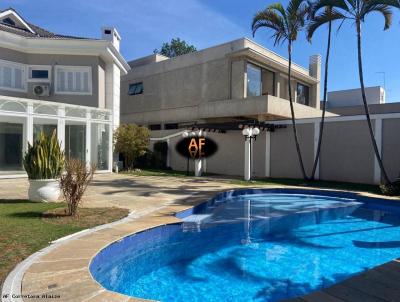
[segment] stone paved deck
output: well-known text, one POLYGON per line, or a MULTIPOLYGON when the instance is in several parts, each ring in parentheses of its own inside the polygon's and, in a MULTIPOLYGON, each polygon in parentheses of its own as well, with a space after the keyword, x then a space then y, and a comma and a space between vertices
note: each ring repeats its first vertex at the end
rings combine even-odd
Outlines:
MULTIPOLYGON (((103 248, 113 242, 133 233, 157 226, 179 221, 173 214, 193 206, 213 196, 218 192, 237 187, 221 180, 179 178, 171 177, 134 177, 123 175, 97 175, 93 183, 88 190, 84 206, 89 207, 117 206, 130 209, 138 217, 123 223, 85 235, 77 239, 73 239, 66 242, 42 257, 30 266, 25 273, 22 284, 22 294, 36 294, 61 295, 59 299, 24 299, 29 301, 144 301, 105 290, 91 277, 88 267, 91 259, 103 248)), ((321 291, 299 298, 286 300, 292 302, 367 302, 378 301, 389 302, 400 301, 400 261, 395 260, 343 282, 321 291)), ((0 198, 15 199, 26 198, 27 186, 27 180, 1 180, 0 185, 0 198)))

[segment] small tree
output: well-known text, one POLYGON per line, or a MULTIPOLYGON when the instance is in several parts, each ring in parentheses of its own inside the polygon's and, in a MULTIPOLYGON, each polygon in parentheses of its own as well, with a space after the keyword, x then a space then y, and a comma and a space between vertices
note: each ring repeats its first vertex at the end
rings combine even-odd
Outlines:
POLYGON ((93 175, 96 169, 93 163, 89 168, 85 162, 77 159, 71 159, 66 161, 65 168, 65 173, 63 173, 60 179, 60 185, 63 195, 68 207, 67 215, 75 216, 77 212, 78 207, 80 204, 84 193, 87 187, 93 178, 93 175))
POLYGON ((114 137, 114 146, 115 152, 121 153, 124 157, 124 162, 125 166, 128 170, 132 169, 135 161, 138 157, 145 154, 149 145, 150 133, 148 129, 144 127, 140 127, 134 124, 122 124, 115 130, 114 137))
POLYGON ((195 46, 191 45, 190 45, 185 41, 178 38, 174 39, 174 37, 169 44, 168 42, 162 44, 161 50, 156 49, 155 48, 154 53, 163 55, 171 58, 174 57, 189 53, 194 52, 197 50, 195 46))

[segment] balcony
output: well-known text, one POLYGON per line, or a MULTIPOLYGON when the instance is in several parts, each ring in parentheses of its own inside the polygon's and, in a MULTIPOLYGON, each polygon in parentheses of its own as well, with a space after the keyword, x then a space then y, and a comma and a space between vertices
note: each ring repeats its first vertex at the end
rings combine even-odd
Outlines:
MULTIPOLYGON (((261 96, 242 99, 237 99, 209 102, 199 105, 199 118, 204 119, 233 118, 237 117, 256 118, 261 118, 267 120, 274 120, 287 119, 291 118, 290 103, 288 100, 269 95, 265 95, 261 96)), ((321 110, 294 102, 294 109, 296 118, 306 118, 321 117, 321 110)), ((334 116, 337 114, 334 114, 327 112, 325 116, 334 116)))

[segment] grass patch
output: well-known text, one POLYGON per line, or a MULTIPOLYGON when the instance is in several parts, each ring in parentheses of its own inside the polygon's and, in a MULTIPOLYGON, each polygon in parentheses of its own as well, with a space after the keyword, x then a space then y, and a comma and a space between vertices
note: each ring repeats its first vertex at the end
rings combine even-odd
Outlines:
POLYGON ((0 285, 3 283, 8 272, 12 270, 15 265, 33 253, 49 245, 50 242, 70 234, 92 227, 118 220, 124 217, 128 214, 128 210, 116 208, 79 208, 79 217, 75 218, 71 217, 65 215, 65 204, 61 203, 41 203, 31 202, 24 200, 0 200, 0 285))
MULTIPOLYGON (((317 188, 335 189, 366 192, 376 194, 383 195, 378 185, 374 185, 342 182, 326 181, 322 181, 318 180, 314 181, 307 181, 300 179, 285 179, 273 178, 263 179, 261 178, 250 181, 246 181, 227 176, 221 180, 221 175, 207 173, 203 176, 215 177, 216 180, 227 181, 232 184, 244 186, 258 186, 279 185, 302 186, 307 186, 317 188)), ((137 176, 164 176, 187 177, 186 171, 163 170, 151 169, 147 169, 145 170, 130 172, 129 174, 137 176)), ((194 176, 193 172, 190 172, 190 177, 194 176)))

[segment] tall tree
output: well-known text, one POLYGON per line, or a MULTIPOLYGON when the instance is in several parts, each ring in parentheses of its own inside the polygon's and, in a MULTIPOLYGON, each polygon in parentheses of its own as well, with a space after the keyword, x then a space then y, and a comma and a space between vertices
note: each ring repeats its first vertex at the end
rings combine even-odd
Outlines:
MULTIPOLYGON (((389 179, 383 164, 375 138, 368 105, 366 98, 362 59, 362 45, 361 41, 362 35, 362 24, 368 15, 375 12, 381 14, 384 18, 384 30, 387 30, 390 26, 392 22, 392 14, 391 7, 399 7, 399 3, 398 0, 318 0, 314 6, 314 10, 318 10, 322 8, 332 8, 336 13, 336 19, 340 19, 344 21, 349 20, 354 23, 356 27, 357 45, 358 70, 363 104, 370 136, 376 158, 380 167, 382 176, 386 184, 390 184, 390 179, 389 179)), ((333 19, 327 17, 318 21, 319 26, 323 24, 328 23, 333 19)))
POLYGON ((264 10, 257 12, 252 21, 252 26, 253 37, 259 28, 265 27, 273 32, 272 37, 274 40, 274 45, 278 45, 287 42, 288 46, 288 90, 292 124, 293 134, 300 167, 303 178, 307 179, 300 147, 297 131, 295 115, 292 95, 291 82, 292 60, 292 52, 293 42, 296 41, 298 34, 305 26, 305 19, 309 9, 307 2, 303 0, 290 0, 286 9, 279 3, 271 4, 264 10))
POLYGON ((179 56, 185 54, 197 51, 196 47, 192 45, 189 45, 186 41, 182 40, 179 38, 174 38, 169 42, 163 43, 161 50, 156 49, 155 48, 154 53, 160 54, 171 58, 179 56))
POLYGON ((316 156, 315 155, 312 171, 309 179, 314 179, 319 160, 322 143, 323 134, 326 111, 328 81, 329 59, 330 55, 331 43, 332 23, 334 20, 341 19, 341 14, 339 14, 334 10, 330 7, 326 6, 322 13, 319 13, 319 10, 315 10, 313 4, 310 4, 310 10, 309 17, 311 21, 307 28, 307 38, 309 42, 311 42, 314 32, 321 26, 328 23, 328 27, 327 44, 325 60, 324 83, 323 93, 322 114, 320 125, 318 142, 316 156))

